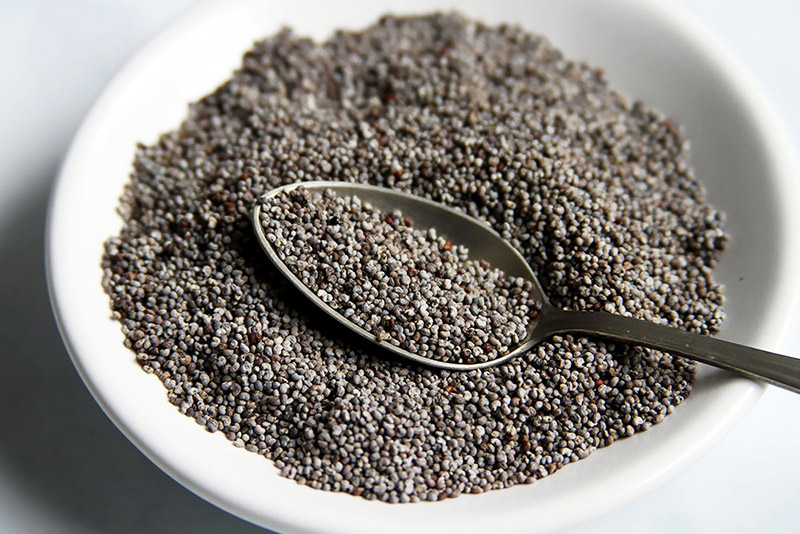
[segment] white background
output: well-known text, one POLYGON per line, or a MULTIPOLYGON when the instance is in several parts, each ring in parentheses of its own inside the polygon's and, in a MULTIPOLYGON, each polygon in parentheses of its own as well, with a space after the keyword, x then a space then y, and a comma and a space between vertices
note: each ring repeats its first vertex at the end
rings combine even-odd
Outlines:
MULTIPOLYGON (((49 190, 62 157, 80 121, 111 76, 155 32, 195 2, 191 0, 128 0, 112 2, 85 0, 0 1, 0 341, 0 532, 77 532, 100 533, 221 532, 237 534, 260 530, 202 501, 160 472, 119 433, 95 404, 72 367, 52 319, 45 287, 43 248, 44 219, 49 190)), ((620 533, 797 532, 800 527, 800 396, 770 387, 761 402, 719 446, 688 470, 636 502, 571 531, 581 533, 620 533)), ((800 3, 795 0, 669 0, 680 4, 728 46, 753 75, 785 122, 797 150, 800 146, 800 31, 800 3)), ((795 334, 793 345, 800 356, 800 334, 795 334)), ((795 316, 800 316, 800 298, 796 299, 795 316)))

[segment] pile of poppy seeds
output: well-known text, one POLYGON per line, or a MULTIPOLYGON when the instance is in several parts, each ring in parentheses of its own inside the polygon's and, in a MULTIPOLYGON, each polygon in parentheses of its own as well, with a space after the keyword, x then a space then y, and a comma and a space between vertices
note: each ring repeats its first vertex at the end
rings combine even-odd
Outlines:
POLYGON ((398 210, 386 214, 355 197, 339 197, 330 189, 312 192, 301 187, 282 192, 260 202, 259 221, 270 247, 291 272, 320 299, 348 320, 370 333, 380 342, 385 341, 415 354, 443 362, 474 364, 496 359, 511 351, 525 338, 530 320, 538 315, 540 306, 534 295, 532 281, 507 276, 484 261, 469 260, 469 250, 439 235, 434 227, 424 231, 413 228, 413 220, 398 210))
POLYGON ((386 17, 362 32, 338 32, 321 45, 286 31, 255 44, 232 79, 193 105, 182 125, 150 146, 140 146, 120 205, 125 227, 105 245, 103 283, 126 340, 145 370, 161 378, 170 400, 180 411, 238 446, 273 460, 282 475, 312 487, 390 502, 429 501, 532 482, 609 444, 659 423, 690 394, 694 368, 686 361, 656 351, 577 336, 558 336, 504 365, 462 373, 439 371, 378 357, 315 320, 301 309, 262 251, 251 228, 250 213, 258 196, 281 184, 316 179, 367 182, 431 198, 486 221, 528 258, 553 305, 570 310, 604 310, 703 333, 715 333, 723 317, 721 287, 712 281, 711 272, 726 242, 721 215, 705 201, 703 189, 690 170, 686 144, 674 122, 610 90, 599 70, 566 59, 544 39, 512 26, 488 26, 451 14, 418 17, 386 17))

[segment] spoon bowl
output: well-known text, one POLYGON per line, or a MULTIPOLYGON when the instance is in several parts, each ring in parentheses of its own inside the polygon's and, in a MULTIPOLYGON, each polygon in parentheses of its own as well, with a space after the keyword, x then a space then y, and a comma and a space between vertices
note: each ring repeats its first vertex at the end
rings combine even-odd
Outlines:
MULTIPOLYGON (((531 297, 542 303, 543 308, 552 309, 534 272, 518 250, 486 224, 459 211, 425 198, 395 190, 359 183, 324 181, 312 181, 285 185, 274 189, 262 196, 260 200, 266 200, 301 186, 308 190, 330 190, 341 197, 356 196, 381 211, 398 210, 411 217, 416 228, 424 230, 435 228, 438 233, 468 248, 470 259, 486 261, 509 276, 519 277, 533 282, 531 297)), ((363 337, 400 356, 426 365, 449 370, 463 371, 494 366, 515 357, 544 339, 539 336, 540 331, 534 328, 528 328, 528 335, 508 352, 493 360, 471 364, 447 362, 425 357, 408 351, 389 342, 377 339, 375 335, 357 325, 322 300, 302 282, 280 258, 268 240, 261 224, 261 201, 257 201, 252 212, 252 220, 256 236, 264 251, 279 271, 305 296, 322 310, 344 326, 363 337)), ((531 326, 537 321, 532 319, 531 326)))
POLYGON ((344 326, 368 340, 397 355, 428 366, 455 371, 466 371, 498 365, 524 352, 553 335, 569 333, 598 336, 664 351, 732 371, 800 393, 800 360, 721 340, 715 338, 629 317, 601 312, 567 311, 559 309, 550 304, 530 265, 512 245, 486 224, 464 213, 428 199, 381 187, 349 182, 312 181, 290 184, 276 188, 267 193, 256 203, 252 212, 252 221, 258 241, 274 265, 293 285, 322 310, 344 326), (415 354, 376 336, 352 322, 320 298, 303 283, 280 258, 265 235, 261 221, 261 202, 301 186, 308 190, 330 190, 341 197, 356 196, 381 211, 399 210, 414 221, 416 227, 424 230, 432 228, 455 244, 467 246, 470 259, 484 260, 507 275, 527 279, 533 283, 532 297, 541 303, 541 309, 537 317, 529 322, 526 338, 496 359, 478 363, 453 363, 415 354))

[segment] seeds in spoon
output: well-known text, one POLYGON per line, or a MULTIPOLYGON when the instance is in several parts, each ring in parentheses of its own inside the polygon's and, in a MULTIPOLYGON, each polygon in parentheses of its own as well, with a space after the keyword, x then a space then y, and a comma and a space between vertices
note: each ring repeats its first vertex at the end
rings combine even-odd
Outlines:
POLYGON ((414 228, 412 220, 399 211, 381 212, 356 197, 339 197, 332 190, 310 191, 300 186, 262 201, 260 222, 273 249, 294 275, 317 296, 351 322, 373 334, 378 341, 386 341, 417 355, 452 363, 481 363, 493 360, 509 352, 524 339, 530 319, 538 313, 538 304, 531 294, 533 283, 522 278, 508 277, 484 261, 468 259, 468 250, 438 235, 435 229, 421 230, 414 228))

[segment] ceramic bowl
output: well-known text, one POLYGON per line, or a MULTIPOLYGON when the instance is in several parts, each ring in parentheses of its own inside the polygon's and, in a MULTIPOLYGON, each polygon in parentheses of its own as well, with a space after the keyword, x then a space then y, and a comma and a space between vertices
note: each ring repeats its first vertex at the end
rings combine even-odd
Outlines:
POLYGON ((727 213, 731 244, 715 276, 726 285, 727 320, 719 337, 781 352, 783 331, 791 324, 790 305, 798 287, 792 268, 800 258, 797 221, 792 210, 799 198, 790 142, 756 88, 734 60, 702 28, 672 6, 653 1, 613 0, 453 2, 372 0, 368 2, 301 2, 239 1, 201 4, 163 31, 126 65, 99 99, 74 140, 54 188, 49 215, 47 243, 48 274, 54 310, 73 361, 97 401, 125 435, 165 472, 205 499, 249 521, 278 531, 358 533, 391 532, 532 532, 573 525, 626 503, 671 477, 704 454, 734 426, 762 394, 763 385, 701 365, 693 395, 659 426, 617 443, 534 484, 433 503, 391 505, 311 489, 280 477, 271 462, 233 446, 220 433, 210 434, 167 402, 165 389, 156 377, 144 373, 124 345, 119 324, 111 320, 108 299, 101 287, 101 244, 122 226, 115 207, 130 172, 136 142, 152 143, 160 133, 177 127, 189 104, 226 80, 252 42, 288 24, 298 32, 322 40, 336 28, 362 29, 386 12, 418 13, 456 8, 467 15, 489 23, 512 22, 546 36, 569 56, 604 68, 613 87, 660 110, 685 127, 697 176, 706 185, 710 202, 727 213))

